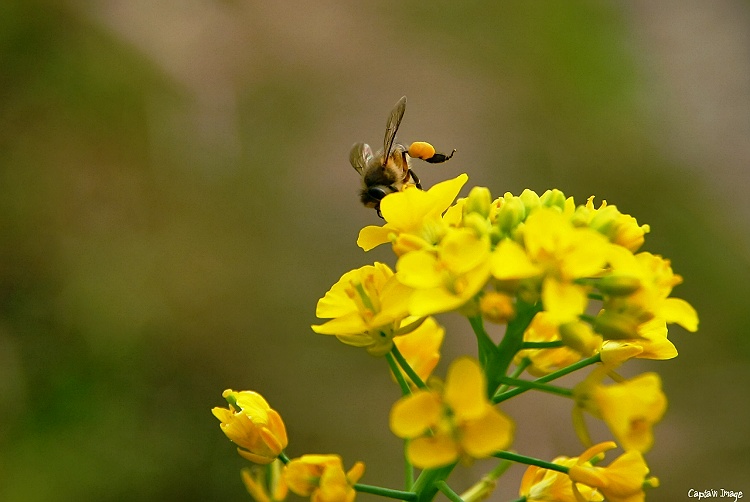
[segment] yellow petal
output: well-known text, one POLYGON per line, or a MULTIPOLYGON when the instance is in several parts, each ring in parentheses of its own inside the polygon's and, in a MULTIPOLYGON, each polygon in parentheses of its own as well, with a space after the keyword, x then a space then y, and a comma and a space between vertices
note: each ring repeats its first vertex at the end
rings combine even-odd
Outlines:
POLYGON ((686 301, 678 298, 667 298, 663 303, 659 313, 669 323, 677 323, 689 331, 693 332, 697 331, 699 322, 697 313, 693 307, 686 301))
POLYGON ((229 393, 234 394, 238 405, 250 416, 255 417, 262 415, 265 417, 265 413, 270 410, 270 406, 266 400, 259 393, 252 391, 241 391, 239 392, 229 391, 229 393))
POLYGON ((581 286, 571 283, 561 282, 551 277, 544 279, 542 294, 542 300, 545 309, 555 321, 556 323, 561 324, 577 320, 579 315, 585 311, 588 299, 586 290, 581 286))
POLYGON ((443 221, 446 225, 451 226, 459 226, 462 220, 463 216, 463 207, 466 199, 460 199, 448 209, 443 216, 443 221))
POLYGON ((383 217, 392 227, 405 232, 412 231, 420 227, 424 219, 432 212, 433 208, 434 202, 427 192, 414 188, 407 188, 402 191, 390 194, 381 200, 380 208, 383 217))
POLYGON ((248 492, 256 502, 272 502, 266 490, 262 475, 254 478, 250 468, 245 468, 241 470, 241 476, 248 492))
POLYGON ((357 483, 364 473, 365 469, 365 465, 362 461, 357 461, 351 469, 347 471, 346 476, 349 482, 349 483, 353 484, 357 483))
POLYGON ((468 180, 468 175, 464 173, 453 179, 444 181, 436 184, 431 187, 428 192, 434 201, 434 206, 441 214, 451 205, 464 185, 468 180))
POLYGON ((423 469, 433 468, 450 464, 454 462, 458 459, 459 453, 458 445, 449 437, 443 435, 431 437, 420 437, 409 442, 407 449, 407 455, 412 464, 416 467, 423 469))
POLYGON ((540 208, 529 215, 524 224, 523 231, 523 235, 525 247, 531 257, 535 257, 544 254, 551 254, 559 247, 561 238, 571 230, 571 225, 569 220, 562 214, 550 208, 540 208))
POLYGON ((441 403, 440 398, 435 392, 423 390, 410 395, 403 397, 395 403, 391 410, 390 417, 390 428, 395 435, 402 438, 415 438, 423 433, 439 420, 441 412, 441 403))
POLYGON ((436 288, 415 290, 409 301, 409 314, 416 316, 425 316, 450 311, 461 307, 467 300, 467 298, 455 295, 440 286, 436 288))
POLYGON ((445 330, 436 322, 434 318, 429 317, 416 329, 404 336, 398 336, 394 338, 393 342, 410 365, 423 381, 427 380, 440 359, 440 348, 444 338, 445 330))
POLYGON ((607 485, 601 489, 602 493, 606 496, 608 500, 617 502, 622 501, 643 500, 643 483, 649 470, 642 455, 639 451, 632 450, 624 453, 610 464, 606 469, 607 485))
POLYGON ((357 311, 332 319, 321 325, 311 325, 314 332, 321 334, 337 335, 358 334, 362 333, 368 329, 368 326, 357 311))
POLYGON ((277 458, 274 456, 257 454, 247 450, 240 448, 236 449, 240 455, 244 458, 254 463, 265 465, 270 464, 277 458))
POLYGON ((608 386, 597 386, 593 396, 605 422, 624 449, 629 450, 647 451, 651 448, 653 441, 652 426, 661 419, 666 410, 667 404, 666 398, 661 389, 661 381, 659 375, 655 373, 645 373, 626 381, 608 386))
POLYGON ((511 419, 494 407, 487 407, 484 415, 468 422, 462 428, 461 445, 468 455, 474 458, 484 458, 497 451, 507 448, 512 443, 514 426, 511 419))
POLYGON ((452 409, 459 420, 475 419, 483 415, 489 405, 486 395, 486 380, 482 370, 477 361, 469 357, 459 357, 449 367, 444 390, 444 400, 452 409))
POLYGON ((509 239, 505 239, 498 244, 493 253, 491 259, 491 272, 494 277, 501 280, 519 279, 531 277, 539 275, 540 269, 531 262, 522 246, 515 242, 509 239))
POLYGON ((380 310, 369 322, 370 326, 380 326, 391 323, 395 320, 406 317, 408 310, 408 302, 412 289, 399 281, 394 275, 382 288, 380 292, 380 310))
POLYGON ((571 243, 564 255, 560 267, 561 271, 565 278, 573 279, 593 276, 600 272, 607 260, 610 243, 602 234, 590 229, 577 229, 571 233, 571 243))
POLYGON ((390 241, 390 236, 394 233, 393 229, 386 225, 382 226, 367 226, 361 229, 357 241, 357 245, 365 251, 368 251, 380 245, 390 241))
POLYGON ((455 229, 447 234, 440 243, 440 260, 450 271, 456 274, 463 274, 473 269, 489 258, 489 254, 490 246, 488 238, 479 238, 473 230, 465 228, 463 229, 455 229))
POLYGON ((442 283, 442 274, 437 257, 433 253, 426 251, 414 251, 404 255, 399 258, 396 266, 398 279, 404 284, 413 288, 430 288, 439 287, 442 283))

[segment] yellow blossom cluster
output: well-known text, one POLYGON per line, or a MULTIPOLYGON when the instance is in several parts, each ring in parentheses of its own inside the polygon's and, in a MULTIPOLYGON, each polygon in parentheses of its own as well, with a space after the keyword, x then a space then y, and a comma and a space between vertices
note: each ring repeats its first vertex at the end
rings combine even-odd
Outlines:
POLYGON ((429 501, 441 490, 452 500, 476 501, 486 497, 505 468, 501 463, 461 497, 450 489, 445 480, 458 464, 493 458, 529 464, 518 490, 523 501, 599 501, 632 502, 645 500, 645 488, 658 486, 642 455, 654 444, 653 426, 660 421, 668 406, 658 373, 650 372, 624 379, 615 371, 631 358, 662 360, 674 358, 678 352, 668 337, 668 325, 677 324, 689 331, 697 331, 698 315, 689 302, 671 296, 673 288, 683 281, 664 257, 640 250, 650 228, 605 202, 595 206, 593 196, 580 206, 557 189, 539 195, 530 190, 493 198, 488 188, 476 187, 457 200, 468 176, 462 175, 424 191, 410 185, 381 199, 379 208, 385 224, 362 228, 357 243, 365 251, 389 243, 396 257, 395 269, 380 261, 345 273, 317 303, 316 316, 323 321, 312 330, 386 359, 401 392, 390 411, 390 430, 404 442, 407 471, 422 470, 417 480, 408 480, 405 492, 358 483, 365 469, 360 461, 346 472, 338 455, 305 455, 289 460, 283 452, 288 442, 282 418, 255 392, 224 391, 230 407, 213 409, 224 431, 244 458, 265 466, 265 476, 252 469, 242 471, 243 480, 252 497, 259 502, 280 502, 289 490, 317 502, 352 502, 359 490, 395 499, 429 501), (550 463, 508 451, 516 433, 513 420, 500 409, 500 403, 532 389, 571 400, 572 426, 587 450, 578 457, 558 457, 550 463), (434 316, 453 311, 466 317, 476 339, 477 356, 462 355, 449 363, 444 381, 432 375, 440 360, 445 331, 434 316), (585 414, 604 422, 615 440, 594 445, 587 428, 585 414), (553 380, 585 368, 594 369, 573 388, 554 386, 553 380), (624 452, 606 467, 599 466, 605 451, 619 447, 624 452), (500 325, 500 342, 493 340, 484 323, 500 325))
POLYGON ((596 209, 592 197, 583 205, 576 206, 574 200, 558 190, 549 190, 540 196, 528 189, 519 196, 508 194, 493 200, 488 189, 476 186, 466 198, 454 201, 467 179, 465 174, 424 191, 409 187, 381 201, 381 211, 386 223, 381 226, 367 226, 359 234, 358 245, 366 251, 389 242, 397 256, 396 279, 412 291, 400 291, 402 303, 410 315, 424 316, 467 307, 481 307, 489 319, 504 321, 512 317, 513 297, 529 303, 540 302, 550 321, 570 333, 570 345, 590 346, 580 320, 593 306, 592 298, 597 298, 600 307, 588 324, 605 339, 629 340, 641 338, 640 330, 646 322, 677 323, 691 331, 697 330, 697 314, 687 302, 670 296, 673 287, 683 280, 673 272, 668 260, 648 252, 637 253, 649 228, 605 202, 596 209))

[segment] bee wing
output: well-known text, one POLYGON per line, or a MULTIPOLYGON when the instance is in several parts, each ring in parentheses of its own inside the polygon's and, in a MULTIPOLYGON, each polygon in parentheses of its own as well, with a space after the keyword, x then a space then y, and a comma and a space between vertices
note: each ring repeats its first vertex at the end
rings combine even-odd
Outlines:
POLYGON ((383 155, 384 162, 386 162, 391 152, 391 150, 395 137, 397 131, 404 114, 406 105, 406 96, 403 96, 396 104, 391 113, 388 119, 386 129, 384 140, 384 157, 383 155))
POLYGON ((360 142, 353 145, 350 151, 349 159, 352 166, 361 175, 366 166, 368 161, 372 158, 373 154, 371 148, 367 143, 360 142))

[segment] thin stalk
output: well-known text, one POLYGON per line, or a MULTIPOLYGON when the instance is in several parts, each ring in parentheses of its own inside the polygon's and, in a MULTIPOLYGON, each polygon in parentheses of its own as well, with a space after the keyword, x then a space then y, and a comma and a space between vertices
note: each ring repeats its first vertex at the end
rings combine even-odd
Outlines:
MULTIPOLYGON (((532 381, 534 382, 539 383, 544 383, 549 382, 573 372, 592 364, 597 363, 601 361, 600 354, 595 354, 595 355, 582 360, 567 367, 539 378, 532 381)), ((492 402, 496 404, 523 393, 527 391, 527 388, 517 388, 500 393, 498 393, 492 398, 492 402)))

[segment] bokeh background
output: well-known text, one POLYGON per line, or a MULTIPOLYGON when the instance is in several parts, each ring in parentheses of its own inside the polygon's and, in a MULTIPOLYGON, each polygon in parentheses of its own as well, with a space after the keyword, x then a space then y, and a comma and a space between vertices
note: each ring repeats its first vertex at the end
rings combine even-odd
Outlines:
MULTIPOLYGON (((288 454, 336 452, 368 465, 363 482, 401 487, 400 443, 387 429, 387 413, 399 392, 386 374, 384 361, 310 331, 316 301, 345 271, 380 259, 394 264, 389 249, 364 253, 354 245, 359 228, 379 221, 355 199, 359 180, 347 162, 349 146, 358 140, 380 145, 388 112, 402 94, 410 98, 399 136, 403 141, 428 140, 442 150, 458 149, 455 158, 443 166, 414 166, 426 186, 467 171, 471 185, 489 186, 495 194, 556 187, 580 201, 595 193, 653 227, 645 249, 667 256, 686 281, 673 293, 690 301, 702 315, 699 333, 670 329, 681 356, 670 362, 640 364, 629 371, 660 371, 671 409, 656 430, 657 443, 646 459, 663 484, 652 500, 686 500, 688 488, 750 490, 750 332, 750 170, 750 5, 745 1, 399 2, 144 0, 90 1, 4 0, 0 5, 0 501, 249 500, 237 474, 245 463, 222 434, 209 409, 221 405, 224 388, 259 390, 284 415, 291 439, 288 454)), ((570 402, 531 394, 504 408, 518 420, 517 450, 546 458, 582 451, 570 428, 570 402)), ((447 328, 446 359, 472 350, 472 335, 459 317, 442 316, 447 328)), ((482 462, 457 470, 450 483, 459 491, 493 464, 482 462)), ((514 469, 491 500, 514 499, 522 469, 514 469)))

